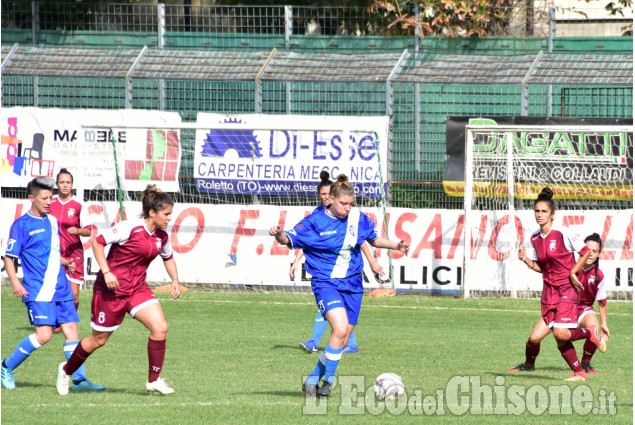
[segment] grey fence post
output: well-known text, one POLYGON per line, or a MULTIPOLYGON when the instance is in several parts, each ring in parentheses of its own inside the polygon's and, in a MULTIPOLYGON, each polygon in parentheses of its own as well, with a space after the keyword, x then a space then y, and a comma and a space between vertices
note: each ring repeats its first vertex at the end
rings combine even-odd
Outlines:
MULTIPOLYGON (((285 50, 290 50, 291 46, 291 37, 293 30, 293 10, 292 6, 285 6, 285 50)), ((285 109, 287 115, 291 113, 291 101, 290 97, 291 95, 290 82, 286 80, 285 85, 285 109)))
POLYGON ((290 50, 291 35, 293 30, 293 10, 292 6, 284 6, 285 18, 284 20, 285 24, 284 29, 285 33, 285 50, 290 50))
POLYGON ((127 109, 132 109, 133 105, 133 87, 131 77, 132 74, 140 62, 147 51, 149 47, 145 46, 143 48, 135 60, 126 74, 125 79, 125 92, 126 90, 125 107, 127 109))
POLYGON ((32 5, 32 31, 33 45, 37 47, 38 43, 40 30, 40 19, 39 6, 39 2, 33 0, 32 5))
MULTIPOLYGON (((159 3, 157 6, 157 15, 158 23, 157 21, 158 41, 157 45, 159 49, 163 49, 165 42, 165 4, 159 3)), ((165 110, 165 89, 164 80, 160 79, 158 82, 159 100, 159 110, 165 110)))
POLYGON ((548 43, 548 52, 551 53, 553 52, 553 46, 554 40, 556 33, 556 19, 555 14, 556 10, 554 7, 550 7, 552 8, 549 8, 549 20, 548 43))
POLYGON ((34 107, 38 107, 39 105, 39 76, 35 75, 33 78, 34 85, 33 89, 34 107))
MULTIPOLYGON (((553 46, 556 33, 556 24, 555 13, 556 11, 554 7, 550 7, 549 10, 549 22, 548 45, 548 53, 553 53, 553 46)), ((552 102, 553 88, 550 83, 547 88, 547 116, 550 117, 553 115, 553 106, 552 102)))
MULTIPOLYGON (((420 27, 418 24, 415 28, 414 35, 415 57, 416 62, 417 66, 418 64, 420 49, 420 27)), ((415 9, 414 13, 416 18, 419 19, 420 17, 420 8, 419 3, 415 4, 415 9)))
POLYGON ((521 116, 528 116, 529 102, 529 92, 528 88, 527 83, 535 68, 538 63, 544 54, 544 53, 541 49, 538 53, 532 64, 525 75, 521 83, 521 116))

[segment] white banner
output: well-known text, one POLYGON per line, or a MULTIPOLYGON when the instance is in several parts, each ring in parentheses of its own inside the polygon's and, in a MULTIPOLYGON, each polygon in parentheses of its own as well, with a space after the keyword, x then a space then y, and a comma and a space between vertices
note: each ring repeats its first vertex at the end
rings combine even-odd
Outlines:
POLYGON ((316 195, 321 170, 328 170, 332 179, 344 173, 364 197, 381 197, 381 175, 385 181, 387 173, 388 117, 342 117, 275 115, 238 115, 230 117, 218 114, 198 113, 197 123, 208 125, 210 130, 197 130, 194 164, 194 178, 198 191, 205 192, 262 195, 316 195), (244 126, 244 130, 235 130, 236 125, 244 126), (314 130, 293 130, 302 127, 314 130), (222 129, 229 126, 234 129, 222 129))
POLYGON ((141 110, 69 110, 27 107, 13 107, 0 109, 0 123, 2 143, 1 156, 2 185, 6 187, 26 187, 29 181, 38 176, 55 177, 61 168, 66 168, 74 175, 76 187, 87 189, 116 189, 116 178, 112 139, 115 140, 117 158, 122 185, 126 190, 143 191, 148 183, 155 183, 164 191, 179 192, 178 179, 181 155, 180 130, 153 130, 151 126, 179 125, 181 121, 179 113, 141 110), (148 129, 117 128, 117 125, 137 125, 146 122, 148 129), (82 127, 88 125, 109 125, 111 129, 94 129, 82 127))
MULTIPOLYGON (((176 204, 169 228, 181 282, 236 284, 261 284, 279 286, 309 286, 309 276, 303 271, 297 272, 293 282, 287 275, 296 253, 278 244, 267 232, 276 223, 286 229, 291 228, 313 208, 294 207, 176 204)), ((412 245, 408 257, 393 251, 394 283, 396 289, 434 293, 459 294, 462 288, 463 248, 463 212, 456 210, 417 210, 387 208, 388 234, 392 240, 404 239, 412 245)), ((577 233, 585 235, 595 232, 600 233, 605 245, 600 260, 609 291, 632 291, 633 245, 633 213, 629 210, 619 211, 559 211, 557 219, 577 233)), ((486 221, 480 236, 474 235, 470 254, 478 264, 478 275, 466 277, 470 289, 478 289, 481 283, 500 287, 501 261, 512 253, 498 240, 509 220, 502 219, 497 223, 486 221)), ((113 202, 104 203, 88 202, 84 204, 92 223, 99 228, 108 228, 117 219, 118 205, 113 202)), ((30 202, 5 199, 0 214, 3 253, 11 223, 30 208, 30 202)), ((519 290, 541 291, 542 287, 541 275, 530 270, 517 259, 512 262, 515 287, 519 290)), ((522 211, 517 214, 525 242, 537 227, 531 211, 522 211)), ((169 277, 159 259, 152 263, 147 278, 154 282, 169 282, 169 277)), ((87 238, 85 242, 87 279, 92 280, 98 269, 87 238)), ((386 234, 381 211, 377 209, 363 209, 378 224, 378 233, 386 234)), ((387 272, 389 262, 386 250, 371 249, 379 263, 387 272)), ((140 202, 125 203, 127 217, 137 216, 140 212, 140 202)), ((367 264, 364 271, 370 287, 378 287, 367 264)))

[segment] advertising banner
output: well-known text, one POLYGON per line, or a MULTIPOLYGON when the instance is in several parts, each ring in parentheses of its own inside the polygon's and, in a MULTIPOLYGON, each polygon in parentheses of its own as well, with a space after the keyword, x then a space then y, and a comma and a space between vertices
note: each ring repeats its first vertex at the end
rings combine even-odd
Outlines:
MULTIPOLYGON (((182 283, 245 285, 268 285, 292 288, 297 287, 310 288, 310 277, 305 270, 298 271, 292 281, 288 273, 296 253, 285 246, 281 246, 268 233, 270 226, 277 225, 289 230, 313 209, 300 207, 176 204, 168 230, 182 283)), ((404 240, 411 244, 408 257, 397 251, 392 251, 393 281, 397 290, 456 295, 461 293, 463 285, 464 246, 463 213, 458 210, 440 210, 387 208, 387 228, 380 209, 362 209, 377 225, 377 232, 394 240, 404 240)), ((510 247, 505 239, 506 227, 512 225, 521 230, 517 238, 525 245, 537 227, 532 211, 517 211, 515 221, 503 216, 498 220, 483 219, 480 226, 471 237, 470 258, 476 265, 474 274, 464 277, 471 290, 510 290, 509 282, 503 282, 502 262, 513 255, 513 285, 520 291, 542 291, 541 275, 530 270, 516 258, 516 247, 510 247)), ((595 232, 600 234, 605 243, 600 259, 609 291, 632 291, 633 251, 633 212, 629 210, 614 211, 558 211, 555 222, 582 236, 595 232)), ((85 202, 88 218, 99 229, 110 227, 118 218, 118 203, 85 202)), ((0 214, 3 253, 11 223, 30 208, 30 202, 5 199, 0 214)), ((158 258, 147 271, 150 282, 169 282, 169 276, 158 258)), ((88 238, 84 242, 87 279, 93 280, 99 268, 93 257, 88 238)), ((390 263, 387 250, 369 247, 376 259, 387 273, 390 263)), ((372 288, 379 286, 365 260, 365 286, 372 288)), ((127 217, 139 216, 140 202, 130 202, 125 204, 127 217)))
POLYGON ((380 198, 387 174, 388 117, 341 117, 278 115, 237 115, 228 119, 227 115, 198 113, 197 123, 208 125, 209 130, 197 130, 194 160, 194 180, 199 192, 227 193, 246 195, 315 195, 321 170, 329 171, 332 180, 340 174, 346 174, 362 196, 380 198), (293 130, 300 126, 313 130, 293 130), (236 129, 237 125, 245 129, 236 129))
POLYGON ((477 197, 481 190, 488 196, 507 196, 507 146, 512 145, 514 189, 515 197, 523 199, 534 199, 545 185, 551 187, 557 198, 578 199, 633 200, 633 142, 632 119, 588 119, 521 117, 500 117, 478 118, 450 117, 446 123, 446 147, 448 156, 445 169, 444 188, 447 196, 463 196, 465 168, 469 168, 474 180, 474 193, 477 197), (465 128, 468 124, 472 126, 518 126, 518 130, 494 132, 474 137, 473 164, 465 164, 465 128), (538 125, 551 127, 549 131, 530 129, 538 125), (630 131, 618 131, 618 126, 624 127, 631 126, 630 131), (562 129, 566 126, 582 128, 580 130, 562 129))
POLYGON ((164 191, 179 192, 178 179, 181 155, 180 134, 179 130, 154 129, 150 126, 164 127, 169 124, 177 126, 181 122, 179 113, 128 109, 124 110, 68 110, 27 107, 12 107, 0 109, 1 147, 1 167, 2 185, 6 187, 26 187, 29 181, 38 176, 55 177, 61 168, 66 168, 74 175, 76 187, 87 189, 117 189, 114 150, 115 145, 121 182, 124 190, 143 191, 148 183, 155 183, 164 191), (148 128, 140 129, 124 128, 128 125, 138 125, 147 122, 148 128), (91 128, 86 125, 102 125, 113 126, 108 128, 91 128))

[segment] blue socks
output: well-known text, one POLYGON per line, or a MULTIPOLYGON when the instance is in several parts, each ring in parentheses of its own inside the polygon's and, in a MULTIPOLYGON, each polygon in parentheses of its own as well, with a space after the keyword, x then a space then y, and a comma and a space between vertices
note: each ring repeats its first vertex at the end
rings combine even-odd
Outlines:
POLYGON ((320 354, 318 362, 316 366, 309 376, 306 381, 306 385, 317 385, 323 376, 325 381, 332 383, 334 382, 335 371, 342 356, 343 348, 332 348, 328 343, 323 352, 320 354))
POLYGON ((333 348, 327 344, 324 353, 326 359, 324 380, 333 384, 335 372, 342 355, 343 348, 333 348))
POLYGON ((353 330, 353 331, 350 335, 348 341, 347 346, 357 347, 357 344, 355 334, 355 330, 353 330))
POLYGON ((4 360, 6 367, 11 369, 15 369, 23 362, 27 359, 32 352, 41 347, 41 345, 37 340, 35 334, 32 334, 21 341, 11 355, 4 360))
MULTIPOLYGON (((64 343, 64 355, 68 361, 73 353, 79 342, 80 341, 73 341, 64 343)), ((86 379, 85 368, 83 364, 73 373, 73 381, 77 382, 82 381, 86 379)))
POLYGON ((322 338, 328 325, 328 322, 318 310, 316 315, 312 335, 311 340, 315 343, 316 347, 319 346, 320 341, 322 338))
POLYGON ((319 358, 317 364, 314 369, 309 376, 306 381, 306 385, 317 385, 321 379, 325 375, 326 363, 326 359, 324 351, 320 353, 319 358))

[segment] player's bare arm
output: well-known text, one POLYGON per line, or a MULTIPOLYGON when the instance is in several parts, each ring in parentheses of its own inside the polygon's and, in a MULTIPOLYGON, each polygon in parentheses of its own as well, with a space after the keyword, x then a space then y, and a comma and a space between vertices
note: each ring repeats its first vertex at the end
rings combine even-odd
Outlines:
POLYGON ((119 288, 119 283, 117 278, 110 268, 106 258, 104 246, 101 245, 97 240, 93 240, 92 243, 93 252, 102 272, 106 286, 112 290, 119 288))
POLYGON ((4 261, 5 269, 10 279, 11 283, 13 287, 14 296, 20 298, 28 295, 28 293, 18 278, 14 263, 12 257, 5 256, 4 261))

